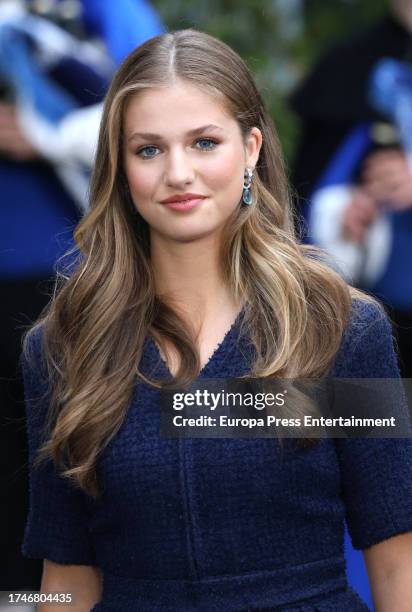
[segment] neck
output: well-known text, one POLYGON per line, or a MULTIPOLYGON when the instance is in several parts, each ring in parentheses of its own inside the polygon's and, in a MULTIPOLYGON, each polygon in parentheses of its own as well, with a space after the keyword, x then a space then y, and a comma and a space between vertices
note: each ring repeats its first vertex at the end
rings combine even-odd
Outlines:
POLYGON ((166 241, 156 236, 151 236, 151 258, 156 290, 157 295, 163 295, 179 308, 191 321, 199 324, 207 319, 213 320, 223 309, 233 311, 241 310, 232 297, 230 289, 224 280, 220 263, 218 243, 215 236, 187 243, 166 241))
POLYGON ((392 0, 391 7, 391 12, 395 17, 405 28, 408 32, 412 34, 412 0, 392 0))

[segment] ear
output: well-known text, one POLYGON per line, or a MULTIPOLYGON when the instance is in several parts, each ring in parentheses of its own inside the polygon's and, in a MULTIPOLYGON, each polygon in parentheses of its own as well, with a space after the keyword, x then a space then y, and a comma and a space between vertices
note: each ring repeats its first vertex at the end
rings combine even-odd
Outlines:
POLYGON ((261 147, 262 146, 263 138, 262 134, 259 128, 253 127, 250 131, 246 139, 245 146, 245 166, 255 168, 258 160, 261 147))

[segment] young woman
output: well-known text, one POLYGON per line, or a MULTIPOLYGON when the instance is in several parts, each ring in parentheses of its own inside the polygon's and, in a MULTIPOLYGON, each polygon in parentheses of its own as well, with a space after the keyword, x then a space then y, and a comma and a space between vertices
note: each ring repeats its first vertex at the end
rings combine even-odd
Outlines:
POLYGON ((31 505, 23 547, 24 555, 45 559, 42 592, 73 593, 75 610, 127 611, 367 610, 348 585, 345 576, 343 541, 345 515, 355 548, 364 550, 378 611, 409 610, 412 599, 412 440, 323 439, 305 446, 293 440, 165 438, 159 432, 161 387, 168 384, 182 385, 202 378, 271 377, 398 377, 390 325, 377 304, 346 285, 312 250, 299 244, 295 237, 282 159, 274 128, 251 75, 240 57, 222 42, 196 30, 182 30, 151 38, 128 57, 115 77, 106 99, 91 190, 91 208, 75 231, 79 254, 76 267, 60 281, 47 312, 26 338, 23 362, 31 459, 39 458, 31 468, 31 505))

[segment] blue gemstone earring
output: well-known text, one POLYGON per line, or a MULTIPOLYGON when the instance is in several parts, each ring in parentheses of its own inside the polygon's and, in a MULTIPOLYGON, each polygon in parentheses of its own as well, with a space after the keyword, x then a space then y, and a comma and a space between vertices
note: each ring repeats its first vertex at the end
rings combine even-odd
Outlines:
POLYGON ((250 188, 252 182, 253 174, 253 170, 250 168, 246 168, 244 175, 244 181, 243 190, 242 201, 245 205, 249 206, 253 203, 253 199, 252 194, 250 188))

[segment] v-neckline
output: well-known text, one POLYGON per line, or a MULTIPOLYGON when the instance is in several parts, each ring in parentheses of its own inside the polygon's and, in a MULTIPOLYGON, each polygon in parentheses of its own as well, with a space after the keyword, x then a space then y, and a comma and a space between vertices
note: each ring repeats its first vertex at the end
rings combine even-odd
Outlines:
MULTIPOLYGON (((238 313, 236 317, 221 339, 216 345, 211 355, 199 372, 198 377, 204 377, 207 372, 210 368, 212 364, 223 349, 237 327, 240 320, 245 311, 245 307, 243 307, 238 313)), ((157 343, 152 335, 149 335, 148 337, 158 360, 169 377, 173 377, 167 364, 161 354, 157 343)))

